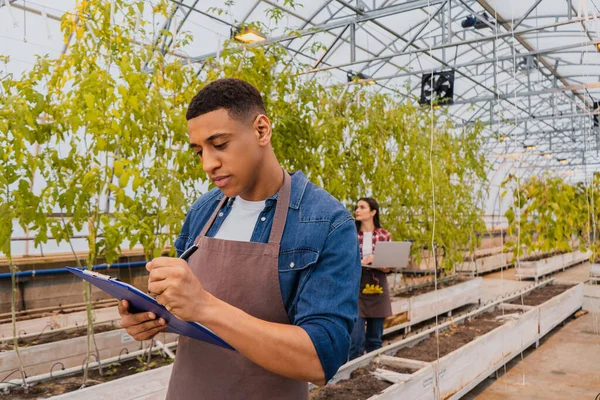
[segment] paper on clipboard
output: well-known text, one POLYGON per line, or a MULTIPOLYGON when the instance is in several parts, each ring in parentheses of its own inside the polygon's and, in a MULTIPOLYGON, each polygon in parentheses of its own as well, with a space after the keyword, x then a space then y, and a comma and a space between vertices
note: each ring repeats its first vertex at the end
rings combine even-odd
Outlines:
POLYGON ((164 319, 167 323, 167 327, 164 331, 178 334, 198 340, 213 344, 231 350, 235 350, 226 342, 205 326, 195 322, 184 321, 176 317, 149 295, 132 286, 113 277, 92 271, 78 269, 70 267, 65 267, 68 271, 83 279, 119 300, 125 299, 129 302, 130 312, 153 312, 156 316, 164 319))

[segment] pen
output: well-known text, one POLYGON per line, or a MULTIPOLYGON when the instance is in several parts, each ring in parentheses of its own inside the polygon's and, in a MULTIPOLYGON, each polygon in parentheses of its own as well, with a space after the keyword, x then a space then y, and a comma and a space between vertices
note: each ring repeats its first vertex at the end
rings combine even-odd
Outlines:
POLYGON ((198 245, 194 244, 194 245, 190 247, 182 253, 180 257, 178 258, 185 260, 189 259, 190 256, 198 249, 198 245))

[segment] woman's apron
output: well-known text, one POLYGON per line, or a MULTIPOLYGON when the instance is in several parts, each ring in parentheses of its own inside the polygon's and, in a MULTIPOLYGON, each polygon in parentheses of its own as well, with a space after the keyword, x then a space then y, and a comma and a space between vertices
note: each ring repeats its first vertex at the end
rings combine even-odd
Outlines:
POLYGON ((359 316, 362 318, 385 318, 392 315, 391 303, 387 275, 383 272, 378 270, 363 267, 361 279, 359 299, 359 316))

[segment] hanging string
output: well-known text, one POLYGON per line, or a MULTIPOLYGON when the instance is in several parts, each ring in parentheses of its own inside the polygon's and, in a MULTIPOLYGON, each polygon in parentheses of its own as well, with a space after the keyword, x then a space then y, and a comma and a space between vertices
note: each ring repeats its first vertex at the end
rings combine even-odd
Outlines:
POLYGON ((429 43, 429 56, 431 64, 431 73, 430 77, 432 84, 432 94, 430 104, 430 150, 429 155, 430 173, 430 177, 432 193, 432 218, 431 249, 433 258, 434 278, 435 308, 435 327, 436 349, 437 354, 434 375, 434 394, 435 398, 440 399, 440 354, 439 331, 438 302, 439 302, 438 291, 438 283, 437 276, 438 272, 436 252, 435 242, 436 220, 435 185, 433 166, 433 149, 434 127, 434 112, 433 107, 434 93, 433 89, 434 69, 434 65, 432 61, 432 41, 431 37, 432 31, 432 26, 431 22, 432 18, 430 0, 428 0, 428 9, 429 43))

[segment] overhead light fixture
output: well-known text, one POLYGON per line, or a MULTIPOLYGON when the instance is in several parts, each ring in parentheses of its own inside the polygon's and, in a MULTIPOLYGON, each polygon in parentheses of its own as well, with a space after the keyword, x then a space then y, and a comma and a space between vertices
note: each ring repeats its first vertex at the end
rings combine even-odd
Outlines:
POLYGON ((236 28, 232 28, 231 33, 231 38, 237 41, 245 44, 249 44, 261 42, 265 41, 268 38, 263 33, 256 29, 247 27, 238 27, 236 28))
POLYGON ((559 163, 563 164, 567 164, 568 162, 568 160, 566 159, 558 159, 559 163))
POLYGON ((534 150, 536 150, 536 146, 534 145, 524 145, 524 148, 529 151, 534 150))
POLYGON ((499 142, 502 142, 510 140, 510 136, 500 135, 498 138, 499 142))
POLYGON ((366 84, 372 85, 376 83, 376 82, 373 78, 366 75, 360 72, 356 73, 352 71, 348 71, 350 72, 347 72, 347 82, 352 82, 366 84))
POLYGON ((550 158, 552 157, 552 153, 545 153, 542 155, 546 158, 550 158))
POLYGON ((600 42, 596 44, 597 49, 600 53, 600 42))

